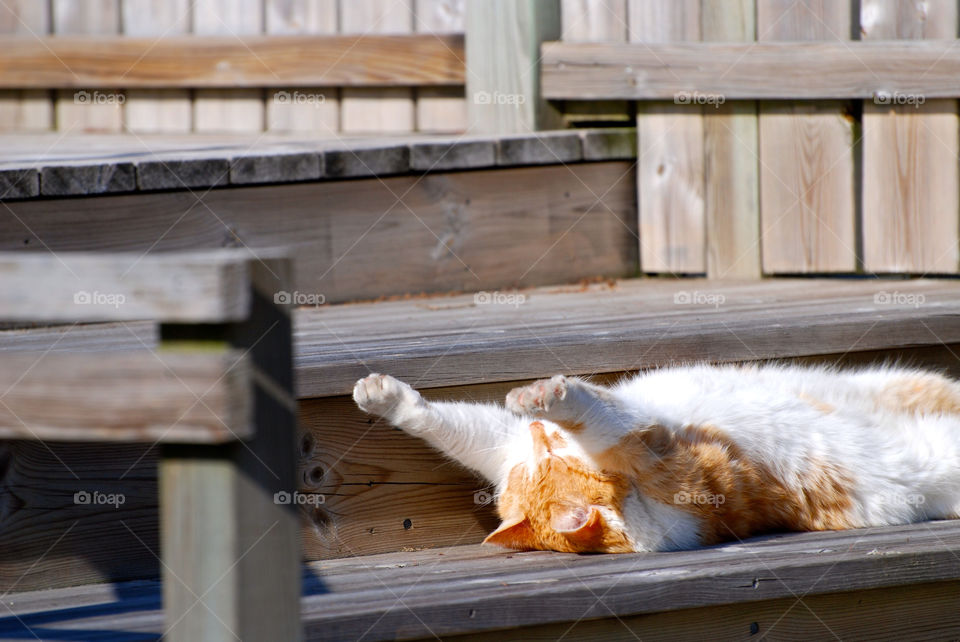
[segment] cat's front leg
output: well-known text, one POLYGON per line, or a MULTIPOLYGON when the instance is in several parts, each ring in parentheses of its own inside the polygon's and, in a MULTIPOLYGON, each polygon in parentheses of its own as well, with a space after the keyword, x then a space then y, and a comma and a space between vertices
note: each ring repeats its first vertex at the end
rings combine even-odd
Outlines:
POLYGON ((643 422, 637 411, 608 389, 576 378, 557 375, 513 390, 507 395, 506 406, 508 410, 525 417, 541 417, 558 424, 566 430, 576 435, 578 440, 592 452, 601 452, 613 446, 628 432, 643 422))

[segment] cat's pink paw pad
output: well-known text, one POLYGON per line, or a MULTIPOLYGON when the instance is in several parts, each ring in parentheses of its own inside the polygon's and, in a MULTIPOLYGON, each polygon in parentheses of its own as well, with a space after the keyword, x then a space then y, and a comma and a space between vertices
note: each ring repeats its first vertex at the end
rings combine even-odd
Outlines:
POLYGON ((567 390, 567 379, 561 375, 556 375, 550 379, 540 380, 526 386, 513 389, 506 397, 506 407, 513 412, 522 415, 547 413, 558 402, 565 398, 567 390))
POLYGON ((421 399, 419 394, 413 388, 391 376, 374 373, 356 382, 353 391, 353 399, 360 409, 370 414, 385 416, 403 406, 409 404, 417 404, 421 399))

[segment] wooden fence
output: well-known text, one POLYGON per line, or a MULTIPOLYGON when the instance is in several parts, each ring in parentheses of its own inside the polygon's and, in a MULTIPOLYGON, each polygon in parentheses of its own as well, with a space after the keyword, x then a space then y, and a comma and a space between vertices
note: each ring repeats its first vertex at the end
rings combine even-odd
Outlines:
POLYGON ((424 47, 431 50, 426 59, 451 58, 462 67, 462 46, 432 35, 462 34, 465 0, 6 0, 0 4, 0 36, 22 36, 20 43, 4 45, 6 66, 0 65, 7 89, 0 89, 0 130, 30 131, 166 133, 267 132, 305 132, 326 137, 342 134, 464 131, 466 115, 461 67, 455 80, 419 82, 416 75, 423 62, 424 47), (218 73, 233 82, 230 88, 210 86, 210 80, 145 83, 134 71, 157 58, 168 76, 189 75, 210 58, 190 56, 200 44, 185 45, 184 36, 203 36, 220 47, 218 73), (369 67, 390 66, 413 74, 344 80, 341 86, 311 83, 311 78, 341 64, 349 56, 369 67), (302 86, 281 84, 283 56, 271 58, 263 54, 273 36, 318 36, 312 42, 300 42, 301 64, 289 78, 306 80, 302 86), (114 61, 102 78, 114 80, 106 86, 92 85, 73 75, 77 47, 88 53, 102 52, 104 61, 114 61), (323 38, 358 34, 404 36, 409 39, 397 46, 384 46, 384 40, 323 38), (17 71, 35 71, 41 58, 40 67, 56 77, 17 78, 17 71), (60 51, 66 37, 82 36, 72 50, 60 51), (223 61, 241 68, 234 74, 224 74, 223 61))
POLYGON ((630 0, 581 0, 563 5, 576 5, 591 25, 590 37, 543 46, 543 96, 554 99, 637 100, 639 225, 642 271, 750 278, 766 274, 805 273, 876 273, 957 274, 960 221, 957 101, 960 91, 960 63, 954 49, 959 31, 956 0, 630 0), (578 45, 571 42, 608 42, 604 45, 578 45))

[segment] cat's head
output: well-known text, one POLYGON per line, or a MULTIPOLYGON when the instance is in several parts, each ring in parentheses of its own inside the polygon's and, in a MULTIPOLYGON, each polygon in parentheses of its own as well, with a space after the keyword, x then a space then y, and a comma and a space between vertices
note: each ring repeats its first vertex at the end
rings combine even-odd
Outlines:
POLYGON ((622 506, 629 487, 623 478, 594 469, 559 430, 548 433, 541 421, 534 421, 529 428, 533 447, 531 459, 512 467, 498 503, 498 511, 503 521, 500 527, 486 538, 485 542, 522 550, 540 549, 567 552, 629 552, 632 548, 623 527, 622 506))

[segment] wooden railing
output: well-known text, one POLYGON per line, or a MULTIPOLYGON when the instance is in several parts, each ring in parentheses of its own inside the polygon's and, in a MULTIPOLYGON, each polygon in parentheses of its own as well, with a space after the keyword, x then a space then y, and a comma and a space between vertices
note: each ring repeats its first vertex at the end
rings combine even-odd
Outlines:
MULTIPOLYGON (((150 319, 161 322, 161 349, 90 353, 48 351, 5 356, 0 366, 0 383, 5 391, 0 407, 0 438, 17 440, 135 442, 160 446, 159 466, 161 551, 149 551, 161 560, 167 625, 164 639, 298 639, 300 630, 299 613, 300 579, 297 506, 277 499, 295 492, 295 416, 290 318, 273 299, 284 287, 289 264, 278 259, 252 260, 247 252, 230 250, 146 256, 139 254, 0 254, 0 320, 56 323, 150 319)), ((126 494, 107 492, 74 473, 61 459, 72 475, 76 522, 103 519, 102 511, 125 504, 126 494)), ((143 545, 151 534, 131 531, 143 545)))

